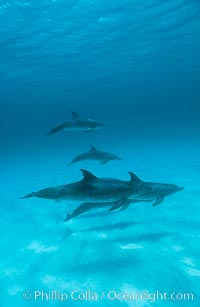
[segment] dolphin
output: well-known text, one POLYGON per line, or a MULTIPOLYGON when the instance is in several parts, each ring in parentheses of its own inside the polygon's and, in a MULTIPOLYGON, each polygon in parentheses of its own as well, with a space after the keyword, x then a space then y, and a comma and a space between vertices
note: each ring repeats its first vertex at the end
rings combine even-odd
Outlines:
MULTIPOLYGON (((144 182, 133 173, 132 174, 132 178, 134 178, 135 184, 137 181, 138 186, 143 186, 145 192, 138 195, 137 200, 146 201, 153 201, 155 202, 151 205, 153 206, 157 206, 161 204, 166 196, 168 196, 183 190, 185 189, 182 187, 178 187, 177 185, 173 184, 158 183, 148 182, 144 182), (145 191, 145 187, 147 188, 145 191)), ((119 208, 119 204, 115 203, 113 207, 109 210, 114 210, 119 208)))
POLYGON ((71 112, 72 116, 71 120, 69 120, 65 122, 60 124, 51 130, 49 131, 47 135, 51 135, 61 131, 64 130, 77 130, 85 132, 90 132, 94 130, 95 129, 100 129, 105 127, 105 124, 99 121, 94 120, 90 119, 85 119, 80 117, 76 112, 72 111, 71 112))
POLYGON ((92 160, 99 161, 102 163, 100 164, 105 164, 112 160, 122 160, 116 155, 111 153, 98 150, 97 148, 91 145, 89 151, 81 154, 75 157, 68 165, 79 162, 85 160, 92 160))
POLYGON ((48 188, 41 190, 37 192, 33 192, 22 197, 21 199, 33 197, 38 197, 40 198, 51 199, 56 201, 65 200, 78 202, 76 201, 81 201, 83 202, 80 206, 76 208, 72 214, 67 214, 65 221, 67 221, 79 215, 92 209, 100 208, 109 207, 113 210, 120 207, 120 211, 127 209, 130 204, 141 200, 134 199, 134 197, 138 196, 138 198, 141 193, 145 193, 143 186, 138 186, 137 182, 135 182, 135 177, 133 173, 129 172, 130 180, 126 181, 113 178, 99 178, 87 170, 81 169, 83 175, 83 179, 79 181, 72 183, 60 186, 48 188), (133 196, 133 199, 128 199, 132 197, 133 196))
MULTIPOLYGON (((134 202, 137 195, 138 196, 145 193, 150 188, 145 187, 141 184, 135 181, 135 175, 129 171, 130 180, 126 181, 113 178, 99 178, 87 170, 81 169, 83 175, 83 179, 79 181, 72 183, 55 187, 46 188, 29 194, 22 197, 22 199, 26 198, 35 197, 54 200, 58 201, 62 200, 75 201, 75 202, 80 201, 92 203, 102 202, 105 203, 112 202, 108 205, 117 206, 119 208, 127 207, 129 201, 128 200, 129 197, 134 196, 134 202)), ((97 205, 101 207, 101 204, 97 205)))
POLYGON ((74 210, 72 214, 67 214, 65 220, 64 220, 65 222, 70 220, 73 218, 77 217, 82 214, 89 211, 94 209, 98 209, 110 207, 110 211, 113 207, 116 208, 116 207, 121 209, 119 210, 122 211, 128 208, 128 207, 131 203, 135 203, 141 200, 131 199, 121 199, 116 201, 110 202, 85 202, 83 203, 74 210))
POLYGON ((92 209, 110 207, 111 211, 118 209, 123 210, 127 209, 131 203, 135 203, 141 201, 154 201, 153 206, 157 206, 163 201, 166 196, 173 194, 184 189, 173 184, 169 184, 145 182, 140 179, 133 173, 129 171, 130 180, 126 181, 113 178, 99 178, 87 170, 81 169, 83 176, 82 180, 72 183, 60 186, 43 189, 37 192, 33 192, 21 198, 23 199, 33 197, 43 198, 58 201, 62 200, 79 201, 83 202, 80 206, 76 208, 72 214, 68 214, 65 220, 66 221, 83 213, 92 209))

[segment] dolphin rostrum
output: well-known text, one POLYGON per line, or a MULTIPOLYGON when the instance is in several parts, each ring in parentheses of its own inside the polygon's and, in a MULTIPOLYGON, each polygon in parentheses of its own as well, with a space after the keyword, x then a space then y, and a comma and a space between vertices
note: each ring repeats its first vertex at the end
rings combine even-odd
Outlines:
POLYGON ((90 119, 85 119, 80 117, 76 112, 72 111, 71 110, 72 116, 73 117, 69 120, 65 122, 60 124, 51 130, 47 135, 51 135, 61 131, 64 130, 79 130, 85 132, 90 132, 94 130, 95 129, 100 129, 105 127, 105 124, 99 121, 94 120, 90 119))
POLYGON ((105 164, 112 160, 122 160, 116 155, 111 153, 98 150, 97 148, 91 145, 89 151, 81 154, 75 157, 68 165, 69 165, 85 160, 92 160, 99 161, 102 163, 100 164, 105 164))

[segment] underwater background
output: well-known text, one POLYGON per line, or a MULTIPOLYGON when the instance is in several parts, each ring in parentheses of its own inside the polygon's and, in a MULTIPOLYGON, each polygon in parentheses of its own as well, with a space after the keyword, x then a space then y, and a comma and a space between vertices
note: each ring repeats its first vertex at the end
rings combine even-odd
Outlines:
POLYGON ((142 0, 33 0, 0 0, 0 196, 1 209, 0 222, 0 307, 51 306, 152 306, 199 306, 200 284, 199 234, 200 214, 200 103, 200 2, 196 0, 142 0), (48 187, 70 183, 82 179, 80 168, 86 169, 100 177, 110 177, 129 180, 128 170, 134 172, 145 181, 172 183, 184 187, 184 191, 167 197, 159 207, 152 207, 150 203, 139 203, 131 206, 124 212, 92 211, 68 222, 63 222, 66 212, 71 212, 74 207, 70 202, 57 202, 35 198, 23 200, 19 199, 23 195, 48 187), (88 299, 74 301, 70 297, 67 301, 34 299, 34 291, 43 291, 50 294, 52 290, 69 293, 91 291, 99 294, 114 291, 121 293, 133 292, 138 293, 146 292, 191 293, 195 296, 193 300, 111 300, 107 299, 92 301, 88 299), (108 127, 88 133, 77 131, 64 131, 52 136, 46 136, 47 132, 59 123, 70 119, 70 109, 85 117, 103 121, 108 127), (123 159, 102 165, 94 161, 85 161, 68 166, 73 157, 88 150, 91 144, 99 149, 117 154, 123 159))

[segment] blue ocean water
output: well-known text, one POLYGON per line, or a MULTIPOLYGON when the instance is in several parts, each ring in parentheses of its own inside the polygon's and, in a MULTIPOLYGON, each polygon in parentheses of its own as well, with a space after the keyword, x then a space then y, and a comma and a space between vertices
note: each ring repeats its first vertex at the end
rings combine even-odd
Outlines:
POLYGON ((149 0, 143 1, 115 0, 34 0, 0 0, 0 135, 1 139, 0 162, 1 209, 0 224, 1 241, 0 246, 0 307, 51 306, 152 306, 199 306, 200 283, 199 234, 200 213, 199 209, 200 197, 200 120, 199 91, 200 71, 200 2, 196 0, 149 0), (36 198, 18 199, 24 195, 48 187, 70 183, 82 179, 80 169, 86 169, 98 176, 129 180, 128 170, 134 172, 145 181, 177 184, 184 187, 183 191, 165 198, 161 206, 153 207, 151 203, 132 204, 127 210, 110 212, 106 209, 92 211, 68 222, 63 222, 67 212, 71 213, 76 206, 68 201, 57 202, 36 198), (85 133, 78 131, 65 131, 46 137, 47 132, 58 124, 70 118, 70 110, 78 112, 81 116, 103 121, 108 126, 103 129, 85 133), (67 167, 74 156, 88 150, 91 144, 102 150, 114 153, 121 157, 123 161, 112 161, 105 166, 93 161, 84 161, 67 167), (151 297, 134 300, 119 297, 112 300, 114 293, 131 293, 150 293, 151 297), (91 292, 99 295, 96 301, 87 296, 75 300, 69 295, 74 291, 80 293, 91 292), (152 295, 158 293, 179 293, 177 300, 156 298, 152 295), (61 303, 58 293, 67 293, 70 297, 61 303), (187 299, 186 293, 193 293, 193 298, 187 299))

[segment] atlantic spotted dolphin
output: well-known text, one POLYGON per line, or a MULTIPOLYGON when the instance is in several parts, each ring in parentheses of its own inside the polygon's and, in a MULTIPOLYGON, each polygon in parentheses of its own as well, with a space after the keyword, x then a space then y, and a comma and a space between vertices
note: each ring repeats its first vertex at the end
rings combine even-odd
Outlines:
MULTIPOLYGON (((154 201, 152 205, 153 206, 157 206, 161 204, 167 195, 168 196, 181 191, 185 189, 182 187, 178 187, 177 185, 173 184, 158 183, 150 182, 145 182, 143 181, 133 173, 132 174, 132 178, 134 178, 135 185, 137 183, 138 186, 143 186, 143 191, 145 191, 136 197, 138 201, 154 201)), ((115 203, 113 207, 109 210, 114 210, 120 208, 119 204, 115 203)))
POLYGON ((87 170, 81 169, 83 175, 83 179, 77 182, 55 187, 47 188, 37 192, 33 192, 21 198, 26 198, 35 197, 55 200, 57 201, 62 200, 79 201, 84 202, 75 209, 73 213, 67 215, 66 220, 68 220, 92 209, 110 207, 110 211, 118 209, 123 210, 128 208, 131 203, 135 203, 141 201, 154 201, 153 206, 157 206, 163 201, 166 196, 173 194, 184 189, 173 184, 145 182, 140 179, 133 173, 129 171, 130 180, 126 181, 113 178, 99 178, 87 170))
POLYGON ((67 221, 89 211, 94 210, 92 209, 110 208, 110 210, 113 208, 121 208, 120 211, 122 211, 128 208, 128 206, 132 203, 140 202, 141 200, 123 198, 116 201, 108 202, 84 202, 74 210, 72 214, 67 213, 66 217, 64 221, 67 221))
POLYGON ((121 158, 114 154, 107 152, 106 152, 99 150, 95 147, 91 145, 89 151, 81 154, 75 157, 68 165, 69 165, 82 161, 86 160, 99 161, 102 163, 100 164, 105 164, 112 160, 121 160, 121 158))
POLYGON ((105 124, 100 121, 98 121, 91 119, 85 119, 80 117, 76 112, 72 111, 71 110, 72 116, 73 117, 69 120, 65 122, 60 124, 51 130, 47 135, 51 135, 54 134, 63 130, 79 130, 85 132, 90 132, 94 130, 95 129, 100 129, 105 127, 105 124))
MULTIPOLYGON (((72 183, 60 186, 43 189, 37 192, 33 192, 21 198, 26 198, 35 197, 48 199, 55 200, 65 200, 87 202, 91 203, 104 202, 119 202, 120 207, 127 206, 127 201, 129 197, 135 198, 140 195, 146 193, 149 188, 145 187, 141 184, 135 181, 135 175, 129 171, 130 180, 126 181, 112 178, 99 178, 87 170, 81 169, 83 175, 83 179, 77 182, 72 183)), ((116 203, 111 203, 112 207, 116 203)))

